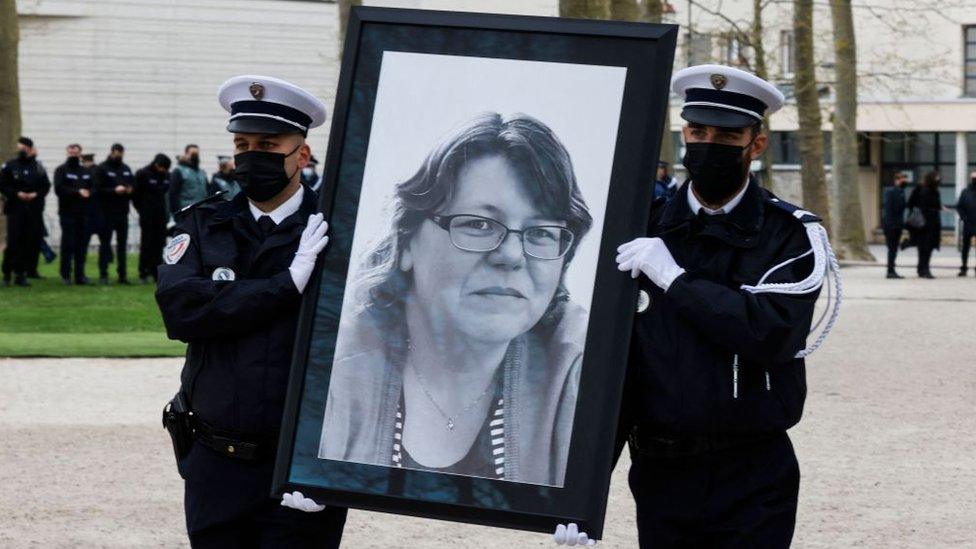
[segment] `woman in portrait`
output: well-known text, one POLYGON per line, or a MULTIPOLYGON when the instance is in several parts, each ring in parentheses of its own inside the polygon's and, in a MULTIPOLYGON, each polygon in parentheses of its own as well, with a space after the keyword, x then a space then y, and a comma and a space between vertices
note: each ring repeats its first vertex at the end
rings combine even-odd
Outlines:
POLYGON ((575 409, 587 320, 587 311, 570 300, 563 279, 579 243, 593 222, 576 182, 569 154, 548 126, 528 116, 487 113, 478 116, 438 144, 413 176, 394 187, 391 233, 366 254, 355 283, 357 308, 341 320, 319 452, 321 458, 558 486, 563 484, 575 409))

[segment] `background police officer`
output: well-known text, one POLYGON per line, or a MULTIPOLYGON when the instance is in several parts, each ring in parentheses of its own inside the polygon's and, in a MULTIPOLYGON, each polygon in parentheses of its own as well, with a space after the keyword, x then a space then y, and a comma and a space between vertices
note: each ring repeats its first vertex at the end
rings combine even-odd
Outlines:
MULTIPOLYGON (((211 196, 219 192, 223 193, 222 195, 225 200, 233 200, 240 191, 240 186, 234 178, 234 163, 231 157, 222 155, 218 155, 218 171, 214 173, 208 186, 207 193, 211 196)), ((303 179, 302 183, 305 183, 303 179)))
POLYGON ((187 206, 202 200, 208 196, 207 190, 208 184, 205 171, 199 167, 200 162, 198 145, 189 144, 185 146, 183 156, 178 159, 178 163, 171 173, 169 198, 171 212, 175 214, 187 206))
POLYGON ((132 197, 133 204, 139 214, 140 238, 139 264, 138 266, 140 282, 147 283, 150 277, 155 281, 157 277, 156 269, 162 262, 162 251, 165 244, 167 222, 169 218, 167 203, 167 194, 169 187, 169 169, 172 163, 167 155, 160 153, 154 157, 152 162, 136 172, 134 189, 132 197))
POLYGON ((90 234, 88 226, 91 212, 93 186, 90 171, 81 165, 82 147, 77 144, 71 144, 66 147, 67 157, 66 162, 55 169, 54 176, 54 190, 58 198, 58 209, 61 232, 61 252, 60 275, 65 285, 72 284, 72 272, 74 284, 85 285, 90 283, 85 274, 85 265, 90 234))
POLYGON ((33 141, 26 137, 19 137, 17 147, 17 156, 4 164, 0 170, 0 191, 4 199, 4 212, 7 217, 7 245, 4 251, 2 263, 3 284, 9 285, 13 274, 15 285, 28 286, 27 276, 36 264, 43 236, 43 220, 42 216, 45 198, 51 187, 46 171, 37 161, 33 141))
POLYGON ((134 187, 134 176, 128 165, 123 162, 124 148, 119 142, 111 146, 109 157, 94 169, 93 179, 100 217, 100 226, 96 229, 99 235, 99 253, 98 260, 100 284, 108 284, 108 266, 113 260, 111 242, 113 232, 116 239, 116 265, 119 284, 128 284, 126 268, 129 206, 134 187))
POLYGON ((690 178, 667 204, 655 203, 647 235, 619 247, 618 268, 640 278, 640 299, 630 354, 630 386, 635 389, 625 413, 633 463, 629 480, 637 505, 637 522, 641 547, 788 547, 793 533, 799 484, 798 464, 786 430, 800 420, 806 389, 803 354, 816 300, 825 276, 824 263, 834 261, 818 218, 775 198, 749 175, 749 163, 760 156, 768 143, 760 128, 764 114, 781 108, 783 96, 775 87, 747 72, 710 64, 683 69, 674 76, 673 91, 686 99, 683 110, 685 151, 684 163, 690 178))
POLYGON ((185 509, 190 541, 196 547, 338 547, 345 519, 345 509, 310 504, 302 511, 285 507, 269 497, 275 452, 297 324, 300 299, 314 267, 316 255, 327 244, 326 224, 316 210, 316 195, 300 183, 299 174, 311 155, 305 139, 308 130, 325 122, 325 106, 308 92, 287 82, 265 76, 239 76, 226 81, 219 91, 220 104, 231 113, 228 131, 234 133, 236 176, 243 190, 232 202, 213 197, 185 212, 178 220, 176 235, 165 250, 156 295, 169 336, 189 342, 181 389, 194 413, 194 441, 188 453, 177 462, 185 481, 185 509))

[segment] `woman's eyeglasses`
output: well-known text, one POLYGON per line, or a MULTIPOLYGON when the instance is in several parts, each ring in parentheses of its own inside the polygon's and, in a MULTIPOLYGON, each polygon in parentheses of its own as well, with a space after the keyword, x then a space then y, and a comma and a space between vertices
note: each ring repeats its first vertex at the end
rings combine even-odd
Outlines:
POLYGON ((563 257, 569 250, 574 240, 574 233, 566 227, 551 225, 543 225, 526 227, 521 230, 510 229, 499 221, 478 215, 464 214, 443 216, 428 213, 427 217, 444 230, 448 231, 453 245, 461 250, 475 252, 491 252, 498 248, 512 232, 520 237, 524 253, 537 259, 554 260, 563 257))

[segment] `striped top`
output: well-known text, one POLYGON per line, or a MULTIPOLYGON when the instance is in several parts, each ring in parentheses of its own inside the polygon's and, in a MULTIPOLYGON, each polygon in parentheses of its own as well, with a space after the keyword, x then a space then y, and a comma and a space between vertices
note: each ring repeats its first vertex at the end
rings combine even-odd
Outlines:
POLYGON ((463 458, 450 466, 439 468, 426 467, 416 462, 402 445, 402 436, 405 419, 404 401, 402 392, 397 408, 392 448, 391 465, 395 467, 504 480, 505 472, 504 400, 501 395, 501 383, 496 386, 493 406, 472 446, 463 458))

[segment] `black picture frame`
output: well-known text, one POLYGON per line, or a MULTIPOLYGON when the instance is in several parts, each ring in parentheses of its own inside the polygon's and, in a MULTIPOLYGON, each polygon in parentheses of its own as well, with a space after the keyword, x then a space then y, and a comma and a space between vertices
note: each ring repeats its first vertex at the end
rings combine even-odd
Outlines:
POLYGON ((324 504, 551 533, 557 523, 575 522, 594 539, 601 539, 614 455, 615 438, 637 290, 636 283, 617 271, 614 261, 617 245, 645 233, 667 102, 678 27, 669 25, 366 7, 356 7, 351 10, 331 129, 320 206, 330 224, 330 241, 304 294, 274 472, 273 495, 298 490, 324 504), (369 138, 380 62, 376 59, 391 43, 398 43, 397 51, 623 66, 627 71, 580 381, 577 412, 572 434, 564 487, 540 486, 320 459, 310 466, 302 429, 316 422, 309 418, 324 403, 329 371, 309 368, 309 353, 334 351, 369 138), (312 334, 317 315, 321 323, 334 323, 331 340, 327 330, 312 334), (352 480, 342 489, 323 485, 363 474, 367 481, 352 480), (402 48, 402 36, 427 36, 431 39, 413 39, 410 49, 402 48), (307 481, 314 472, 319 483, 307 481))

